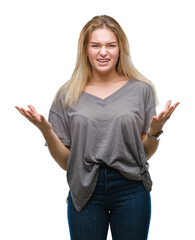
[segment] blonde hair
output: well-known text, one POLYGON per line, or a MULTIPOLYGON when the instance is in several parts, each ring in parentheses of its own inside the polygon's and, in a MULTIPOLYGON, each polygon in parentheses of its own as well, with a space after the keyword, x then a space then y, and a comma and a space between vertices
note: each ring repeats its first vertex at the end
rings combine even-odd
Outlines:
POLYGON ((119 46, 120 57, 116 65, 116 70, 120 76, 121 75, 141 81, 148 83, 152 88, 156 98, 156 92, 154 87, 151 81, 141 74, 134 66, 131 60, 129 45, 128 40, 123 30, 116 20, 109 16, 105 15, 96 16, 89 21, 83 28, 80 34, 78 43, 78 47, 77 58, 75 68, 71 77, 69 81, 64 84, 58 91, 56 95, 56 98, 62 93, 66 92, 65 106, 69 106, 77 103, 78 99, 84 90, 88 81, 92 78, 92 69, 88 59, 87 52, 88 44, 91 33, 95 30, 99 28, 108 28, 113 31, 117 38, 119 46))

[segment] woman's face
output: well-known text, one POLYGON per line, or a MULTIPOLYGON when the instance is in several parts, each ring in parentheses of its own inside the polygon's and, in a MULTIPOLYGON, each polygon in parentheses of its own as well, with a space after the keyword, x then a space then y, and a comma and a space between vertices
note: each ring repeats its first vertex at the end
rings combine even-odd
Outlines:
POLYGON ((116 66, 119 56, 119 48, 117 38, 113 32, 108 28, 99 28, 95 30, 94 30, 91 35, 89 39, 88 47, 88 51, 87 52, 89 61, 92 67, 92 71, 101 74, 110 73, 114 71, 116 71, 116 66))

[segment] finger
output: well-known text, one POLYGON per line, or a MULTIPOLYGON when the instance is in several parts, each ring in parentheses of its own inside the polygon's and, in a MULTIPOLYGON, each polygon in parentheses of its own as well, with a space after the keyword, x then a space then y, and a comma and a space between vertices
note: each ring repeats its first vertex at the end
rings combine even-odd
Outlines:
POLYGON ((30 121, 33 121, 33 119, 31 115, 29 110, 24 110, 26 109, 21 108, 21 112, 22 111, 24 116, 30 121))
POLYGON ((172 101, 170 100, 166 103, 165 110, 166 112, 170 107, 172 101))
POLYGON ((14 107, 23 115, 22 111, 20 110, 22 109, 17 106, 14 107))
POLYGON ((44 116, 40 114, 41 121, 45 121, 45 117, 44 116))
POLYGON ((175 109, 180 103, 181 102, 179 102, 178 102, 173 105, 175 109))
POLYGON ((172 108, 171 106, 168 111, 165 113, 164 118, 164 119, 168 120, 166 119, 169 119, 174 110, 173 106, 172 108))
POLYGON ((28 107, 32 112, 37 113, 36 109, 31 105, 28 105, 28 107))
POLYGON ((158 117, 156 116, 154 116, 151 120, 150 124, 153 125, 157 123, 158 121, 158 117))
POLYGON ((41 120, 41 119, 40 115, 29 110, 27 110, 27 111, 31 118, 34 122, 40 122, 41 120))
POLYGON ((175 110, 176 108, 180 103, 181 102, 178 102, 176 103, 169 108, 168 111, 170 111, 170 112, 175 110))
POLYGON ((166 111, 162 111, 157 117, 157 120, 159 120, 163 119, 164 115, 165 115, 166 111))
POLYGON ((178 102, 176 103, 172 106, 170 108, 167 114, 168 117, 170 117, 175 110, 176 108, 180 103, 181 102, 178 102))
POLYGON ((17 107, 19 106, 14 107, 25 117, 27 117, 26 114, 25 110, 22 108, 17 107))
POLYGON ((36 122, 34 115, 36 115, 34 113, 29 110, 25 110, 24 108, 19 108, 18 106, 14 107, 26 118, 31 122, 35 124, 36 122))
POLYGON ((156 116, 155 115, 152 119, 152 121, 157 121, 158 117, 156 116))

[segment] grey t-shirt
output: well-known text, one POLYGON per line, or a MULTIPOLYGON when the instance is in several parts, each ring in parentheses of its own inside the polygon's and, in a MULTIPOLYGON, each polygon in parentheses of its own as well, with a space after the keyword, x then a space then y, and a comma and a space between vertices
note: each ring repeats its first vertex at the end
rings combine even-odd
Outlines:
POLYGON ((152 182, 148 170, 149 167, 143 145, 140 136, 148 130, 151 119, 156 113, 154 96, 151 87, 146 83, 131 79, 118 90, 106 98, 102 99, 86 92, 82 93, 76 105, 66 108, 64 106, 65 94, 62 94, 57 102, 53 102, 49 114, 49 121, 51 122, 53 129, 64 145, 70 147, 70 153, 67 165, 67 180, 74 205, 78 212, 83 209, 93 192, 97 181, 100 163, 104 163, 113 168, 119 170, 122 175, 129 179, 138 180, 142 180, 147 191, 151 191, 152 182))

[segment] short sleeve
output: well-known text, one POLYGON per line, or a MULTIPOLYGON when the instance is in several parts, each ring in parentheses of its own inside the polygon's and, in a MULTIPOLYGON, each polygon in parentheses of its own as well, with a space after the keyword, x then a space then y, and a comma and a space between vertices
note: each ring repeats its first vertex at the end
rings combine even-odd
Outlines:
POLYGON ((153 90, 152 90, 151 86, 148 85, 146 91, 144 95, 145 112, 145 120, 144 124, 143 133, 146 133, 147 132, 150 125, 151 119, 154 117, 152 116, 156 116, 156 103, 153 90))
POLYGON ((59 98, 59 99, 53 102, 49 112, 49 116, 48 120, 52 125, 53 130, 65 146, 70 147, 71 145, 71 138, 69 124, 69 118, 67 113, 67 109, 65 109, 63 101, 63 99, 59 98))

